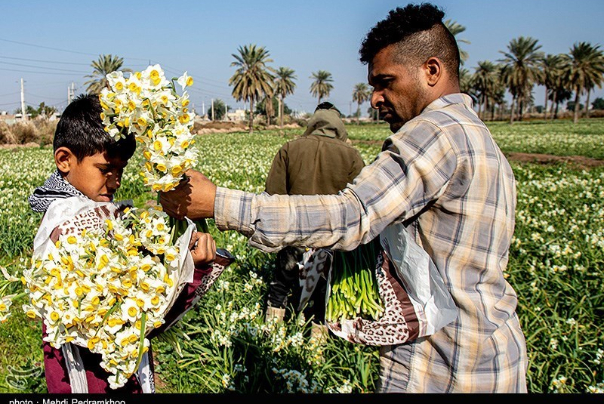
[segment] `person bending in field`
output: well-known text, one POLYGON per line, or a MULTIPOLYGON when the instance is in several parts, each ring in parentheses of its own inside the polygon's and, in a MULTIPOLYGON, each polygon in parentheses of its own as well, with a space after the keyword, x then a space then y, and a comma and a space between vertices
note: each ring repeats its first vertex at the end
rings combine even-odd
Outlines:
MULTIPOLYGON (((323 102, 317 106, 303 135, 284 144, 274 157, 265 185, 265 191, 270 194, 292 195, 336 194, 355 178, 364 166, 364 162, 359 151, 350 144, 347 132, 339 110, 330 102, 323 102)), ((302 263, 306 248, 287 246, 277 252, 273 279, 269 286, 266 319, 283 320, 288 303, 292 303, 303 312, 305 319, 312 322, 311 335, 323 340, 328 334, 325 318, 327 274, 333 261, 329 250, 317 251, 313 258, 324 263, 320 265, 321 275, 303 288, 311 296, 307 302, 303 302, 299 267, 302 263)))

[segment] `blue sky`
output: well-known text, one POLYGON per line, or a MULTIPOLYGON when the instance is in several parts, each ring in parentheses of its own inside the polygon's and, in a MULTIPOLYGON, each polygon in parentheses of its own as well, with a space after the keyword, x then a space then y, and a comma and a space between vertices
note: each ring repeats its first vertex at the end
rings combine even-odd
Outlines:
MULTIPOLYGON (((179 76, 186 70, 196 81, 188 91, 198 113, 209 107, 212 99, 221 99, 234 109, 245 105, 232 99, 228 81, 236 69, 230 65, 239 46, 251 44, 265 47, 273 60, 270 66, 292 68, 297 76, 295 93, 286 98, 286 103, 293 111, 313 111, 317 101, 310 93, 311 75, 320 69, 332 73, 334 87, 328 99, 347 114, 356 110, 351 94, 356 83, 366 82, 367 67, 358 61, 358 49, 366 33, 392 9, 408 3, 386 0, 309 0, 292 2, 288 0, 185 1, 129 0, 80 1, 4 0, 0 3, 0 109, 11 112, 20 107, 22 78, 24 82, 25 103, 36 106, 42 101, 61 110, 66 106, 69 86, 74 82, 77 93, 85 92, 85 76, 92 73, 90 63, 103 53, 124 57, 124 66, 140 71, 150 64, 160 63, 169 76, 179 76)), ((432 2, 443 8, 448 18, 466 27, 466 31, 457 37, 471 42, 460 46, 471 55, 465 66, 473 72, 478 61, 501 59, 510 41, 520 36, 529 36, 539 40, 544 53, 567 53, 574 43, 584 41, 604 48, 604 0, 436 0, 432 2)), ((536 87, 535 103, 543 105, 543 88, 536 87)), ((591 100, 597 96, 604 97, 603 89, 597 89, 591 100)), ((363 114, 370 107, 368 103, 362 106, 363 114)))

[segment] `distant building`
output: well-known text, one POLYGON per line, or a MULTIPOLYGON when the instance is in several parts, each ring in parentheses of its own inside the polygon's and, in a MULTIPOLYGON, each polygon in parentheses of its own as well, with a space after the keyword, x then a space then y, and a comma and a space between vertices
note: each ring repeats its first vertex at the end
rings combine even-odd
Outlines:
POLYGON ((229 111, 226 115, 226 120, 233 121, 245 121, 246 119, 246 111, 242 109, 237 109, 233 112, 229 111))
POLYGON ((0 115, 0 122, 3 122, 9 125, 11 125, 15 123, 22 118, 20 113, 18 118, 15 116, 17 115, 9 114, 5 111, 1 111, 3 112, 0 115))
MULTIPOLYGON (((9 125, 15 124, 15 123, 23 121, 23 115, 20 113, 14 114, 10 114, 5 111, 0 111, 0 122, 3 122, 9 125)), ((47 118, 50 121, 54 121, 60 119, 61 113, 56 112, 47 118)), ((30 114, 28 114, 28 120, 32 119, 30 114)), ((37 117, 33 119, 38 119, 37 117)))

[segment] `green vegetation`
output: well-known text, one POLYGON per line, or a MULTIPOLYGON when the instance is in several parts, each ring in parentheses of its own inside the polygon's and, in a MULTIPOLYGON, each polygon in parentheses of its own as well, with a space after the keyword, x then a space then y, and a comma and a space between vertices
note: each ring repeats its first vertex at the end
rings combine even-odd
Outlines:
MULTIPOLYGON (((604 271, 604 167, 586 169, 567 163, 540 165, 511 161, 518 181, 518 204, 515 236, 511 248, 507 277, 519 295, 518 313, 526 336, 530 361, 528 372, 529 391, 535 393, 604 393, 604 271)), ((234 232, 219 232, 211 219, 208 224, 218 246, 227 249, 237 257, 237 262, 227 269, 195 308, 172 331, 153 341, 159 393, 360 392, 370 393, 375 390, 379 365, 377 348, 352 344, 335 336, 329 337, 325 345, 314 345, 310 340, 310 329, 302 318, 288 317, 283 325, 264 322, 264 303, 273 268, 273 256, 250 247, 244 237, 234 232)), ((27 197, 52 171, 51 149, 47 147, 0 151, 0 199, 3 208, 0 214, 0 264, 17 277, 27 263, 40 216, 29 209, 27 197)), ((197 167, 219 185, 261 193, 272 158, 282 143, 301 133, 300 129, 262 132, 202 135, 196 139, 202 153, 197 167)), ((503 152, 547 153, 561 156, 578 155, 603 160, 604 120, 592 119, 573 124, 571 120, 551 122, 539 121, 489 124, 503 152)), ((0 326, 0 392, 45 392, 39 323, 24 317, 16 304, 13 316, 0 326)), ((350 138, 368 163, 378 154, 383 140, 391 133, 386 125, 361 124, 348 125, 350 138)), ((137 206, 155 197, 141 184, 134 161, 127 168, 118 199, 134 199, 137 206)))

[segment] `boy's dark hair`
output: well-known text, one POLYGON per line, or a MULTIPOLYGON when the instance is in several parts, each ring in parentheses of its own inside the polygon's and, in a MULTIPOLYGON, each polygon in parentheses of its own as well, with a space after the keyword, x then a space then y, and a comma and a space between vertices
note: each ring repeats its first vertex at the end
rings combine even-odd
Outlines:
POLYGON ((67 147, 75 156, 79 162, 85 157, 100 153, 106 152, 110 158, 118 157, 124 160, 131 158, 136 148, 136 141, 132 135, 118 141, 114 140, 104 129, 101 117, 102 110, 98 95, 84 94, 75 98, 65 109, 57 125, 53 141, 53 147, 55 151, 60 147, 67 147))
POLYGON ((460 61, 459 49, 455 38, 443 23, 444 12, 439 8, 429 3, 423 3, 419 5, 410 4, 402 8, 398 7, 390 11, 387 18, 377 23, 369 32, 363 41, 359 52, 360 60, 363 64, 371 63, 376 54, 384 48, 393 44, 397 45, 396 61, 400 63, 412 63, 421 64, 431 57, 437 57, 443 62, 447 69, 454 77, 458 78, 460 61))

